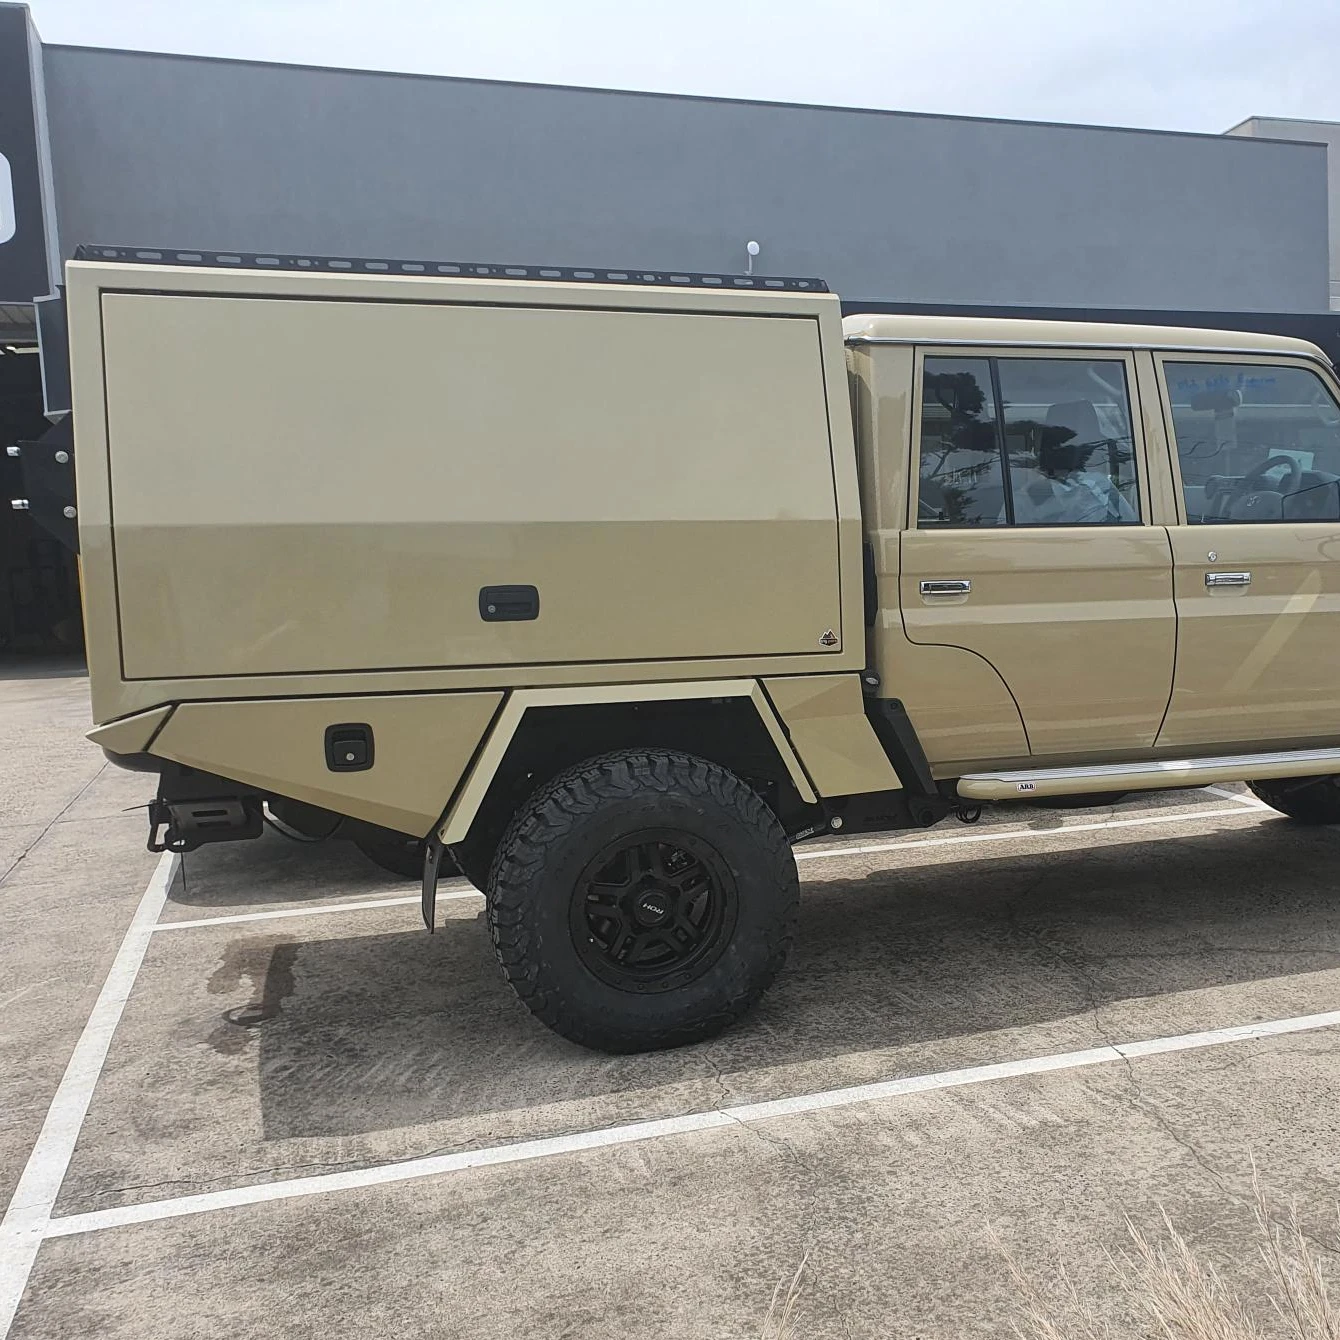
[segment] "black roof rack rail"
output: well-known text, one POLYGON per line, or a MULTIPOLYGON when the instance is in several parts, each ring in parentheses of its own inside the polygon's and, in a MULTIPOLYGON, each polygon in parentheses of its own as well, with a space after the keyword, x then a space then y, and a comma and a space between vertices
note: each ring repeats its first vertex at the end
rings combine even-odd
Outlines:
POLYGON ((723 288, 828 293, 828 285, 818 278, 702 273, 692 271, 595 268, 290 255, 276 253, 228 252, 81 244, 74 251, 75 260, 110 260, 130 263, 239 269, 509 279, 646 286, 723 288))

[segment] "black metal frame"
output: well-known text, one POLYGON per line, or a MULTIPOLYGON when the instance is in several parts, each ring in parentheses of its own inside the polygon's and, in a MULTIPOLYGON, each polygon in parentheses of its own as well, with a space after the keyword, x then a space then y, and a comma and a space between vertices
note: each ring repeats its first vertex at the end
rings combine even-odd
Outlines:
POLYGON ((505 279, 550 282, 610 284, 645 287, 657 286, 828 293, 828 285, 818 278, 728 274, 667 270, 620 269, 293 255, 274 253, 204 251, 81 244, 74 250, 74 260, 231 269, 333 273, 392 274, 399 276, 505 279))
POLYGON ((74 508, 76 502, 73 427, 70 415, 58 421, 37 439, 17 441, 21 484, 27 501, 27 511, 34 521, 63 547, 73 553, 79 553, 79 537, 74 508))
POLYGON ((995 434, 1001 471, 1006 525, 1012 527, 1016 525, 1013 491, 1007 436, 1005 431, 1004 404, 999 371, 999 360, 994 357, 987 359, 993 400, 992 415, 995 422, 995 434))

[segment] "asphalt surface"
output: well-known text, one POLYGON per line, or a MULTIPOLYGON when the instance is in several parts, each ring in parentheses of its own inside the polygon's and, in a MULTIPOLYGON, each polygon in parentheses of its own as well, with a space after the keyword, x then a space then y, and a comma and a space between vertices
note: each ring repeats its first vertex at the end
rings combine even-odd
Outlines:
MULTIPOLYGON (((408 886, 390 882, 347 845, 300 846, 275 837, 194 852, 171 890, 109 1049, 54 1209, 55 1222, 106 1211, 123 1219, 42 1242, 11 1337, 435 1336, 744 1337, 758 1335, 774 1284, 807 1257, 797 1336, 935 1339, 1006 1334, 1020 1298, 1004 1252, 1050 1292, 1063 1266, 1099 1313, 1125 1316, 1105 1255, 1125 1243, 1124 1215, 1152 1225, 1162 1208, 1263 1307, 1249 1208, 1252 1159, 1278 1204, 1294 1199, 1321 1241, 1332 1235, 1340 1158, 1334 1138, 1340 1029, 1322 1028, 965 1084, 693 1129, 672 1126, 678 1117, 910 1077, 1307 1015, 1340 1007, 1340 903, 1332 873, 1340 832, 1301 829, 1229 795, 1194 792, 1143 796, 1100 810, 1000 809, 979 824, 801 847, 802 927, 785 975, 749 1020, 712 1043, 653 1056, 612 1058, 582 1051, 536 1025, 499 979, 482 923, 482 901, 453 885, 434 937, 421 929, 408 886), (539 1157, 360 1185, 366 1170, 568 1136, 578 1141, 539 1157), (673 1123, 663 1135, 593 1148, 571 1147, 588 1133, 658 1118, 673 1123), (254 1203, 166 1212, 185 1197, 256 1187, 254 1203), (307 914, 181 925, 272 912, 307 914), (353 1178, 313 1192, 311 1177, 353 1178)), ((7 934, 0 971, 0 1202, 7 1203, 157 859, 142 849, 150 779, 109 769, 86 741, 86 683, 75 674, 32 675, 25 667, 0 677, 0 742, 10 763, 0 787, 0 898, 7 934)))

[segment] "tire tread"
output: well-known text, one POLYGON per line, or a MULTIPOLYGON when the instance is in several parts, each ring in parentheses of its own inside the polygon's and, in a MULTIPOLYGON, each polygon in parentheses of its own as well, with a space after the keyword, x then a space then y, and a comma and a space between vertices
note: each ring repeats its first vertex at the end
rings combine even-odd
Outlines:
POLYGON ((1306 779, 1274 779, 1263 781, 1248 781, 1248 788, 1258 799, 1295 821, 1310 826, 1315 826, 1340 823, 1340 777, 1320 776, 1310 782, 1306 779))
POLYGON ((593 758, 564 771, 540 788, 514 817, 502 837, 488 880, 488 924, 495 953, 503 973, 526 1007, 551 1029, 581 1044, 615 1052, 650 1050, 680 1045, 715 1035, 745 1014, 780 972, 792 944, 797 922, 798 880, 789 840, 773 812, 753 788, 719 765, 697 757, 665 749, 620 750, 593 758), (622 1028, 616 1018, 595 1024, 574 1008, 558 988, 541 986, 532 948, 532 930, 527 910, 543 872, 549 848, 609 803, 627 799, 649 789, 665 793, 683 790, 731 813, 750 832, 765 853, 766 874, 784 894, 785 913, 769 946, 763 973, 738 988, 716 1011, 689 1024, 655 1030, 622 1028))

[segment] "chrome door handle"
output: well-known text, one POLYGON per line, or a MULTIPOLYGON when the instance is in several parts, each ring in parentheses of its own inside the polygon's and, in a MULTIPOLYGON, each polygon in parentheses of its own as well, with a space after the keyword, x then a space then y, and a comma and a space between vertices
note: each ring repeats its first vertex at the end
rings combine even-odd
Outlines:
POLYGON ((971 589, 971 581, 964 579, 947 579, 943 580, 922 580, 919 585, 920 593, 923 597, 962 595, 970 593, 971 589))
POLYGON ((1245 587, 1251 585, 1251 572, 1206 572, 1204 581, 1207 588, 1226 587, 1245 587))

